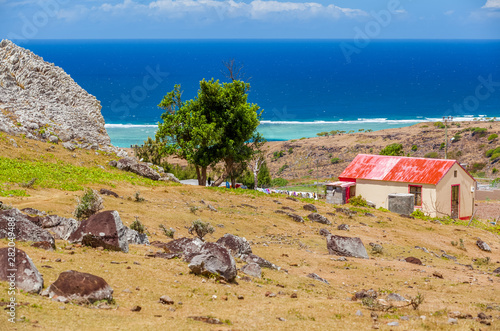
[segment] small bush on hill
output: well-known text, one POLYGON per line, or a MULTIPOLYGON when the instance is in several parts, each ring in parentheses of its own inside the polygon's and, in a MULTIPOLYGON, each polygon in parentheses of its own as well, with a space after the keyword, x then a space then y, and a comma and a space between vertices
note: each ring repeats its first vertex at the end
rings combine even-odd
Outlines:
POLYGON ((98 192, 92 189, 88 189, 84 194, 78 201, 74 214, 77 220, 82 220, 87 218, 94 214, 103 209, 103 199, 99 196, 98 192))
POLYGON ((439 156, 437 152, 434 151, 432 152, 427 153, 423 156, 426 158, 438 158, 439 156))
POLYGON ((271 182, 271 186, 274 187, 283 187, 287 185, 288 185, 288 180, 284 179, 285 178, 277 177, 279 178, 274 178, 271 182))
POLYGON ((498 134, 490 134, 492 135, 488 136, 488 141, 490 141, 497 138, 498 136, 498 134))
POLYGON ((215 229, 207 222, 203 222, 200 220, 197 220, 193 221, 191 226, 188 231, 191 234, 195 233, 201 240, 204 240, 203 237, 208 234, 211 234, 215 232, 215 229))
POLYGON ((445 124, 444 126, 443 122, 439 121, 437 122, 436 123, 435 121, 434 126, 440 129, 444 129, 445 128, 445 124))
POLYGON ((277 173, 279 176, 285 169, 289 168, 288 164, 284 164, 282 167, 280 167, 277 173))
POLYGON ((381 150, 380 155, 399 156, 403 155, 404 153, 402 144, 400 144, 395 143, 387 146, 381 150))
POLYGON ((145 228, 143 224, 142 224, 137 216, 135 217, 135 221, 131 224, 130 229, 134 230, 141 234, 145 232, 145 228))
POLYGON ((360 195, 358 196, 356 196, 349 199, 349 203, 354 206, 367 207, 368 207, 368 203, 367 203, 366 199, 365 199, 360 195))
POLYGON ((497 147, 497 148, 486 151, 485 156, 491 158, 489 159, 493 160, 497 158, 500 157, 500 147, 497 147))
POLYGON ((332 158, 331 161, 332 164, 337 164, 343 161, 339 158, 332 158))
POLYGON ((174 238, 175 231, 176 230, 172 228, 168 229, 162 224, 160 224, 159 227, 163 232, 166 236, 172 239, 174 238))
POLYGON ((417 145, 413 145, 411 149, 413 152, 416 152, 418 149, 417 145))

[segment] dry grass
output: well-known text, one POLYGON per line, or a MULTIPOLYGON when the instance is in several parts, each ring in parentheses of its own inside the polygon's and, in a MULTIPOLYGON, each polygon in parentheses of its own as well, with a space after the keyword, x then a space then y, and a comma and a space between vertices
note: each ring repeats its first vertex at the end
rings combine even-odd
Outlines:
MULTIPOLYGON (((388 212, 369 210, 377 217, 368 217, 359 213, 352 218, 339 214, 327 217, 337 225, 327 226, 307 221, 303 224, 293 222, 288 216, 273 212, 283 206, 293 207, 301 217, 310 213, 302 209, 303 202, 294 202, 286 199, 193 187, 160 184, 156 186, 124 182, 109 186, 89 185, 93 189, 108 188, 125 198, 103 197, 106 210, 117 210, 125 224, 130 225, 137 216, 148 229, 151 240, 169 241, 158 225, 175 228, 175 238, 189 236, 187 227, 196 219, 211 223, 217 231, 204 239, 214 241, 228 232, 251 240, 253 252, 289 271, 263 270, 263 278, 247 282, 240 279, 234 284, 226 284, 190 274, 186 263, 179 259, 169 260, 149 258, 145 256, 150 247, 132 245, 129 254, 83 248, 65 249, 68 243, 58 240, 56 252, 48 252, 18 241, 17 246, 28 253, 44 277, 46 287, 55 281, 60 272, 68 270, 87 272, 103 277, 113 288, 116 303, 110 311, 54 302, 44 297, 18 293, 17 299, 30 305, 18 308, 18 316, 26 316, 25 322, 18 322, 14 327, 20 330, 38 327, 49 330, 111 329, 130 330, 230 330, 323 330, 327 329, 364 330, 372 328, 371 312, 358 301, 349 300, 356 291, 372 288, 382 293, 396 292, 406 297, 423 293, 425 300, 416 311, 410 307, 391 312, 378 312, 380 329, 390 329, 387 323, 397 320, 401 330, 445 330, 458 328, 448 324, 447 312, 458 311, 476 316, 481 311, 494 316, 491 329, 500 329, 499 312, 500 279, 490 272, 500 266, 500 241, 498 236, 475 228, 435 224, 427 221, 406 219, 388 212), (384 255, 371 255, 369 260, 349 258, 344 262, 328 254, 324 238, 317 233, 326 226, 332 233, 361 238, 370 253, 370 241, 384 246, 384 255), (460 264, 473 264, 472 259, 490 257, 490 265, 474 266, 474 270, 424 252, 414 246, 424 247, 441 255, 441 249, 458 258, 460 264), (220 325, 212 325, 187 318, 194 315, 215 317, 227 323, 220 325), (475 245, 475 237, 480 237, 490 245, 492 253, 481 252, 475 245), (426 266, 418 266, 401 261, 410 255, 420 258, 426 266), (176 303, 172 306, 164 306, 157 302, 161 295, 169 295, 176 303), (330 286, 306 277, 311 271, 330 281, 330 286), (467 252, 451 245, 460 238, 464 240, 467 252), (350 232, 335 230, 340 223, 350 224, 350 232), (145 202, 134 202, 133 196, 139 190, 145 202), (211 212, 201 200, 217 208, 218 212, 211 212), (129 311, 135 304, 143 307, 140 312, 129 311), (277 293, 277 297, 265 297, 267 291, 277 293), (409 322, 397 319, 403 315, 410 316, 409 322), (431 276, 436 271, 443 275, 443 279, 431 276), (240 207, 247 203, 259 208, 240 207), (190 208, 194 206, 199 207, 194 215, 190 208), (356 310, 362 310, 363 316, 356 316, 356 310), (297 292, 296 300, 289 296, 297 292), (279 205, 272 200, 278 200, 283 204, 279 205), (490 305, 494 310, 485 310, 490 305)), ((31 207, 69 217, 74 210, 76 199, 83 191, 69 192, 53 189, 39 189, 26 188, 29 197, 5 197, 1 200, 18 208, 31 207)), ((113 157, 84 151, 69 152, 56 145, 51 152, 55 158, 88 166, 105 163, 113 157)), ((21 142, 22 149, 8 147, 9 142, 0 140, 0 156, 34 158, 46 152, 49 145, 31 141, 21 142)), ((485 328, 475 320, 459 320, 458 329, 485 328)), ((335 212, 334 206, 317 201, 319 213, 335 212)), ((0 282, 0 300, 8 300, 6 283, 0 282)), ((0 330, 7 323, 4 315, 0 330)), ((7 242, 1 239, 0 247, 5 247, 7 242)), ((244 264, 237 260, 238 268, 244 264)))

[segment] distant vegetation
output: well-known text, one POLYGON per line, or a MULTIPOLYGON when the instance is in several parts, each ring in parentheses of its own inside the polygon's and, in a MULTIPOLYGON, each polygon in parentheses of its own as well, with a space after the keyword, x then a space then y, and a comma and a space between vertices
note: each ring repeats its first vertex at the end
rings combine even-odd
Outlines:
POLYGON ((387 146, 381 150, 380 155, 397 156, 405 155, 404 154, 404 153, 402 144, 395 143, 387 146))

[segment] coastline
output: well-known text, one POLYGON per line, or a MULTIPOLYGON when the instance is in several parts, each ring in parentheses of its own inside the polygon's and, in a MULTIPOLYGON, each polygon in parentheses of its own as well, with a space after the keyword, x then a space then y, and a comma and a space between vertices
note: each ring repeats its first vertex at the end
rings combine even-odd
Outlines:
MULTIPOLYGON (((318 121, 276 121, 262 120, 258 130, 268 141, 286 141, 304 138, 313 138, 317 137, 317 133, 338 130, 346 133, 373 132, 389 129, 393 129, 413 126, 420 123, 441 121, 443 119, 437 117, 433 118, 394 119, 382 118, 360 118, 356 120, 318 121)), ((113 145, 122 148, 128 148, 132 145, 141 144, 149 137, 154 137, 157 128, 157 124, 126 124, 111 123, 104 125, 107 131, 113 145)), ((475 120, 486 121, 497 118, 484 115, 465 115, 453 119, 454 122, 466 122, 475 120)))

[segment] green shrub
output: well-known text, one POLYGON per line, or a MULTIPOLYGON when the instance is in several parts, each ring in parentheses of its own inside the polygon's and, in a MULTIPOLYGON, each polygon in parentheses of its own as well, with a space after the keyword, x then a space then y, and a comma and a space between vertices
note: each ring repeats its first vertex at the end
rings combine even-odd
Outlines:
POLYGON ((498 170, 497 168, 493 168, 492 171, 493 174, 495 174, 499 171, 498 170))
POLYGON ((444 129, 445 128, 445 124, 442 123, 444 122, 439 121, 437 122, 436 123, 435 121, 434 126, 440 129, 444 129))
POLYGON ((488 141, 490 141, 497 138, 498 136, 498 134, 491 134, 488 138, 487 137, 488 141))
POLYGON ((140 192, 138 191, 137 191, 134 196, 135 202, 142 202, 146 200, 144 198, 140 196, 140 192))
POLYGON ((130 229, 134 230, 141 234, 143 234, 145 232, 145 228, 143 224, 142 224, 137 216, 135 216, 135 221, 130 225, 130 229))
POLYGON ((500 147, 497 147, 497 148, 486 151, 485 156, 491 158, 489 159, 493 160, 500 156, 500 147))
POLYGON ((74 214, 77 220, 82 220, 87 218, 91 216, 104 208, 103 205, 103 199, 99 196, 98 192, 92 189, 88 189, 84 194, 78 201, 77 205, 75 209, 74 214))
POLYGON ((413 145, 411 149, 413 152, 416 152, 418 149, 417 145, 413 145))
POLYGON ((456 133, 453 137, 453 141, 456 142, 461 141, 459 140, 463 137, 458 133, 456 133))
POLYGON ((446 144, 444 142, 440 144, 440 150, 443 150, 444 149, 446 144))
POLYGON ((291 154, 293 153, 293 147, 291 147, 288 149, 288 153, 291 154))
POLYGON ((339 158, 332 158, 331 161, 332 164, 337 164, 343 161, 339 158))
POLYGON ((277 173, 279 176, 285 169, 289 168, 288 164, 284 164, 284 165, 280 167, 277 173))
POLYGON ((426 158, 439 158, 439 156, 437 152, 434 151, 432 152, 427 153, 423 156, 426 158))
POLYGON ((172 228, 168 229, 162 224, 160 224, 159 227, 163 232, 166 236, 172 239, 174 238, 175 231, 176 230, 172 228))
POLYGON ((474 127, 469 130, 472 131, 474 136, 481 137, 485 137, 487 133, 487 129, 485 128, 474 127))
POLYGON ((283 187, 288 185, 288 180, 284 179, 285 178, 277 177, 279 178, 274 178, 271 182, 271 186, 274 187, 283 187))
POLYGON ((360 195, 358 196, 356 196, 349 199, 349 203, 354 206, 367 207, 368 207, 368 203, 367 203, 366 199, 365 199, 360 195))
POLYGON ((470 171, 472 172, 476 172, 483 169, 486 165, 485 163, 475 163, 470 167, 470 171))
POLYGON ((322 137, 320 136, 324 136, 328 137, 329 133, 330 132, 319 132, 321 133, 317 133, 316 135, 322 137))
POLYGON ((278 151, 275 151, 273 154, 272 160, 274 161, 284 156, 284 151, 280 151, 282 150, 278 151))
POLYGON ((191 226, 188 231, 191 234, 196 233, 197 236, 202 240, 205 235, 214 233, 215 229, 207 222, 203 222, 200 220, 197 220, 193 221, 191 226))
POLYGON ((403 155, 404 153, 402 144, 395 143, 387 146, 381 150, 380 155, 384 155, 397 156, 403 155))

